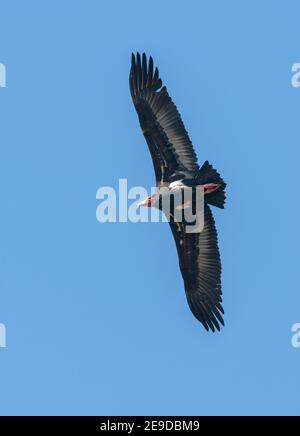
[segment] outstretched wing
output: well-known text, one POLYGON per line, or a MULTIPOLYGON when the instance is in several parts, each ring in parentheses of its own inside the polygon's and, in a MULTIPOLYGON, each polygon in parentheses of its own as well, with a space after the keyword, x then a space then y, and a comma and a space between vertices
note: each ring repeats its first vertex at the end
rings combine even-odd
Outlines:
POLYGON ((132 62, 129 81, 131 94, 139 119, 142 130, 148 144, 152 158, 157 182, 159 184, 165 181, 176 172, 185 171, 194 171, 198 170, 197 157, 177 109, 170 97, 165 86, 162 87, 162 81, 159 77, 158 69, 154 69, 152 56, 148 63, 145 53, 141 57, 138 52, 136 56, 132 53, 132 62))
POLYGON ((206 330, 220 330, 220 324, 224 325, 223 316, 221 282, 221 263, 218 245, 218 239, 214 219, 211 210, 206 203, 204 211, 204 227, 202 233, 186 233, 184 224, 170 221, 170 225, 176 244, 178 253, 181 272, 184 280, 185 290, 189 306, 195 317, 202 323, 206 330))

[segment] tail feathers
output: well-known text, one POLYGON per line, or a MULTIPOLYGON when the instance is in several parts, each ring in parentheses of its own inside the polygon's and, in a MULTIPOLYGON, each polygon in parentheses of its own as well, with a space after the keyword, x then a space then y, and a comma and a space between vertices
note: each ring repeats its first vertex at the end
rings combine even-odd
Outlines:
POLYGON ((222 209, 224 208, 226 198, 225 187, 226 189, 226 184, 219 174, 207 160, 200 169, 197 175, 197 183, 201 184, 214 183, 221 185, 217 190, 206 196, 205 197, 208 204, 218 207, 222 209))

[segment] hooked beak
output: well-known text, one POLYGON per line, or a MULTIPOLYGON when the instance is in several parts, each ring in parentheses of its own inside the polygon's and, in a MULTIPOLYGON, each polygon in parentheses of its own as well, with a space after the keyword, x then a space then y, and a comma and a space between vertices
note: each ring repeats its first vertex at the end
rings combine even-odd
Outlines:
POLYGON ((138 202, 138 207, 151 207, 152 203, 152 201, 151 197, 147 197, 144 199, 139 203, 138 202))

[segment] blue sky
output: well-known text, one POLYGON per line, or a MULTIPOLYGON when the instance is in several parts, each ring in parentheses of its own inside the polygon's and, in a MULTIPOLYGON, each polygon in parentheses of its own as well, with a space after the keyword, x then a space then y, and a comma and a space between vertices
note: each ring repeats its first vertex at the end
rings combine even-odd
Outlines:
POLYGON ((147 3, 133 1, 25 0, 0 0, 0 60, 7 68, 7 87, 0 90, 1 144, 0 176, 1 220, 0 241, 0 320, 7 328, 7 348, 0 348, 0 414, 166 414, 170 415, 261 414, 299 414, 299 376, 300 350, 291 346, 291 325, 300 321, 299 264, 299 224, 300 213, 298 183, 300 148, 300 88, 291 87, 292 65, 300 62, 299 1, 292 1, 154 1, 147 3), (104 185, 117 186, 119 178, 127 178, 129 185, 153 186, 154 178, 151 160, 129 95, 128 82, 130 54, 134 49, 152 54, 171 95, 178 106, 196 149, 200 163, 208 158, 228 182, 228 198, 226 211, 215 210, 223 264, 223 284, 226 327, 218 334, 208 334, 192 316, 187 306, 174 243, 167 224, 101 224, 95 219, 97 189, 104 185))

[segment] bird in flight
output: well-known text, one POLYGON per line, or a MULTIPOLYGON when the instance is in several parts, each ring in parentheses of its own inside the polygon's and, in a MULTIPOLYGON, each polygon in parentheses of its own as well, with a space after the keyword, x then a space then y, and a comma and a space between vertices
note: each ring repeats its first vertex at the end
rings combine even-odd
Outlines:
MULTIPOLYGON (((221 263, 216 226, 211 210, 210 205, 223 208, 225 203, 225 190, 226 184, 215 169, 206 161, 200 168, 197 162, 197 157, 188 134, 184 126, 180 115, 161 80, 158 69, 154 67, 151 55, 148 62, 146 55, 132 54, 132 60, 129 81, 131 95, 139 120, 141 128, 149 148, 155 172, 157 191, 162 187, 167 188, 170 192, 192 188, 202 187, 204 195, 204 224, 201 232, 187 232, 187 222, 175 220, 174 215, 170 212, 169 223, 177 248, 180 269, 183 277, 186 296, 190 308, 195 317, 199 320, 207 331, 220 330, 220 325, 224 326, 222 300, 221 277, 221 263)), ((162 208, 160 194, 155 194, 140 202, 141 206, 162 208)), ((183 198, 181 208, 192 207, 194 203, 186 205, 183 198)))

